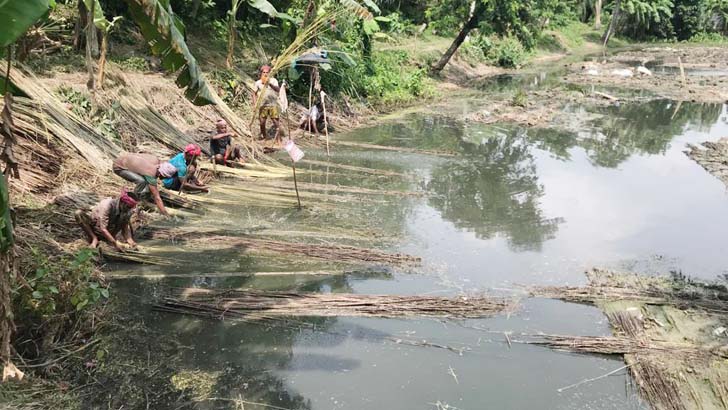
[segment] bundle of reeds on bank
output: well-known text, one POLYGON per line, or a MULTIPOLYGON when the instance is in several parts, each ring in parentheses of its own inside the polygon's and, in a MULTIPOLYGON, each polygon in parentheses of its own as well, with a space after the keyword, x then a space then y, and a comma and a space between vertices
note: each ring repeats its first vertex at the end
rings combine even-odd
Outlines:
POLYGON ((394 318, 405 317, 476 318, 489 317, 515 307, 513 300, 481 296, 436 297, 432 296, 411 296, 307 293, 246 290, 210 290, 195 288, 174 289, 171 295, 155 306, 155 309, 168 312, 194 315, 215 319, 242 319, 253 320, 263 318, 299 316, 354 316, 394 318))

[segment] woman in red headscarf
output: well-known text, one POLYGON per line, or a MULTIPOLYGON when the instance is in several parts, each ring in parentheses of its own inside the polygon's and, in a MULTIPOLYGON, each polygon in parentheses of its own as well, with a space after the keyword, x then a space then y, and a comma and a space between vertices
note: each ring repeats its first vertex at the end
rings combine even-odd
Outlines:
POLYGON ((173 165, 177 170, 176 175, 161 179, 165 188, 177 191, 198 192, 208 192, 208 188, 197 180, 195 174, 196 173, 197 161, 201 154, 201 148, 195 144, 188 144, 185 148, 183 152, 179 153, 170 159, 169 163, 173 165))
POLYGON ((124 188, 118 198, 109 197, 102 200, 94 207, 89 211, 80 209, 76 211, 75 218, 87 236, 89 244, 92 248, 98 247, 99 242, 99 238, 106 241, 120 251, 127 245, 132 248, 137 246, 132 236, 132 231, 130 223, 131 215, 138 202, 139 198, 136 194, 128 192, 124 188), (121 242, 116 239, 120 233, 124 242, 121 242))

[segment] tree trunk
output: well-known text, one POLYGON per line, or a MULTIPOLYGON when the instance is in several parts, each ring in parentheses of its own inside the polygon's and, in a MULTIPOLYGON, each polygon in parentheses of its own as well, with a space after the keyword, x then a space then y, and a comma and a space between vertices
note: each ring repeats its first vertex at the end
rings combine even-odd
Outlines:
POLYGON ((484 4, 482 1, 478 1, 473 12, 447 51, 443 55, 439 61, 431 69, 431 73, 436 74, 442 71, 457 50, 464 41, 471 30, 477 27, 485 10, 484 4))
POLYGON ((104 32, 103 34, 102 32, 101 52, 99 60, 98 75, 98 87, 102 89, 104 84, 105 70, 105 66, 107 54, 108 43, 108 33, 104 32))
POLYGON ((92 6, 90 10, 88 10, 88 14, 86 30, 86 62, 88 75, 87 88, 93 93, 95 86, 94 64, 92 48, 96 41, 96 36, 95 34, 96 28, 93 22, 93 19, 95 2, 92 2, 92 6))
POLYGON ((88 12, 83 1, 79 0, 78 3, 78 11, 79 15, 74 29, 73 44, 76 51, 80 52, 84 44, 85 31, 87 23, 88 12))
MULTIPOLYGON (((12 365, 10 361, 11 357, 11 339, 14 326, 12 318, 10 283, 10 277, 12 269, 10 269, 10 256, 8 252, 2 252, 0 255, 0 369, 3 373, 3 379, 6 379, 6 369, 10 370, 12 365)), ((4 176, 0 176, 4 181, 4 176)))
POLYGON ((15 328, 12 310, 11 287, 10 277, 15 271, 14 267, 13 240, 14 242, 10 208, 8 179, 12 170, 10 161, 12 156, 12 147, 14 142, 12 110, 12 94, 9 89, 9 80, 12 57, 12 49, 9 45, 7 55, 7 67, 5 73, 4 90, 3 88, 5 106, 1 114, 3 123, 0 133, 4 135, 5 150, 10 152, 6 159, 8 165, 5 173, 0 174, 0 216, 4 221, 2 229, 2 243, 0 243, 0 371, 2 371, 2 382, 13 378, 22 379, 24 374, 11 363, 11 344, 12 334, 15 328))
POLYGON ((236 20, 235 16, 231 15, 229 19, 228 47, 227 51, 226 66, 230 70, 233 66, 233 61, 235 48, 236 32, 236 20))
POLYGON ((595 5, 595 11, 594 9, 595 15, 595 29, 597 30, 601 30, 602 23, 601 21, 602 1, 603 0, 596 0, 595 5))
POLYGON ((616 28, 617 20, 619 19, 621 10, 621 0, 616 0, 614 10, 608 27, 602 39, 604 47, 606 47, 608 42, 610 38, 613 34, 616 28))
POLYGON ((193 4, 191 14, 191 18, 196 18, 201 4, 201 0, 193 0, 193 4))

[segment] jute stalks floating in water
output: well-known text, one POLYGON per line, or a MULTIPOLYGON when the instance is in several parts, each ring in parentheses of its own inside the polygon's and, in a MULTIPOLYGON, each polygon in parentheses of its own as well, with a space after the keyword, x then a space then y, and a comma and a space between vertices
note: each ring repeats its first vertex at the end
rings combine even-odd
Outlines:
POLYGON ((249 319, 294 316, 359 316, 396 318, 401 317, 479 318, 488 317, 515 307, 513 300, 479 296, 441 297, 423 296, 369 295, 347 294, 332 294, 281 292, 249 290, 210 290, 195 288, 177 289, 160 304, 154 305, 157 310, 202 316, 217 319, 249 319))
POLYGON ((381 176, 402 177, 407 177, 408 175, 398 172, 379 169, 355 166, 315 160, 305 159, 298 162, 301 164, 308 164, 320 167, 323 167, 335 169, 340 169, 348 171, 352 171, 381 176))
POLYGON ((567 301, 597 304, 601 302, 608 302, 622 300, 632 300, 659 305, 670 305, 685 308, 695 307, 709 311, 728 313, 728 292, 720 289, 707 287, 687 282, 676 284, 665 278, 653 278, 622 274, 615 272, 594 269, 586 273, 590 280, 589 285, 582 287, 533 287, 529 289, 532 296, 559 299, 567 301))
POLYGON ((181 195, 175 192, 170 191, 160 190, 160 196, 164 203, 169 206, 186 209, 197 209, 202 206, 203 202, 188 195, 186 196, 181 195))
POLYGON ((728 372, 728 347, 722 337, 706 330, 715 328, 717 321, 725 318, 728 293, 723 286, 708 286, 677 279, 634 275, 594 269, 588 272, 589 284, 583 288, 559 287, 531 288, 531 295, 556 298, 583 303, 592 303, 604 309, 615 334, 611 337, 537 335, 533 343, 545 345, 556 349, 582 353, 609 354, 622 355, 641 395, 653 408, 671 410, 714 408, 728 408, 728 387, 725 376, 728 372))
POLYGON ((320 245, 308 243, 301 243, 273 240, 251 236, 243 236, 239 237, 218 235, 201 237, 196 237, 194 233, 182 235, 169 235, 162 231, 157 231, 150 234, 155 239, 167 238, 173 240, 186 240, 189 245, 198 247, 211 246, 215 247, 224 246, 234 246, 243 247, 248 250, 303 256, 337 262, 358 263, 366 262, 394 266, 416 266, 421 262, 421 258, 410 255, 398 253, 388 253, 380 250, 333 244, 329 245, 320 245))
POLYGON ((354 148, 400 152, 427 155, 450 157, 454 157, 458 155, 457 153, 449 151, 433 150, 426 150, 413 148, 371 144, 348 141, 338 141, 331 144, 335 146, 337 145, 354 148))
POLYGON ((172 260, 168 258, 158 256, 139 251, 129 250, 125 250, 124 252, 120 252, 110 249, 107 247, 103 247, 101 252, 102 258, 109 260, 142 264, 163 266, 172 265, 172 260))
MULTIPOLYGON (((401 196, 405 197, 409 196, 420 197, 424 196, 425 192, 407 191, 401 191, 378 189, 374 189, 350 186, 302 182, 298 183, 299 188, 312 191, 321 191, 345 193, 369 195, 396 196, 401 196)), ((287 189, 291 189, 294 185, 289 181, 255 181, 251 185, 273 187, 287 189)))

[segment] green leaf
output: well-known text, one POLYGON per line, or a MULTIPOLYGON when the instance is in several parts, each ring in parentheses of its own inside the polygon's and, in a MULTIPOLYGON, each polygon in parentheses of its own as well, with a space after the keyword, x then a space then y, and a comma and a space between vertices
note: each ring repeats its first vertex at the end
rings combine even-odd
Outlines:
POLYGON ((53 286, 49 286, 48 289, 51 293, 56 294, 60 293, 58 292, 60 291, 56 288, 58 287, 53 286))
POLYGON ((289 21, 297 24, 298 20, 285 13, 278 12, 272 4, 266 0, 248 0, 248 4, 252 7, 270 16, 271 17, 289 21))
POLYGON ((353 67, 357 65, 356 61, 353 59, 349 53, 339 50, 328 50, 329 54, 336 58, 345 64, 349 66, 353 67))
POLYGON ((4 52, 6 47, 12 44, 27 31, 27 29, 39 20, 44 14, 48 12, 55 3, 48 0, 0 0, 0 31, 0 57, 4 52))
POLYGON ((37 290, 35 291, 33 291, 31 295, 34 299, 42 299, 43 297, 43 293, 37 290))
POLYGON ((131 14, 140 28, 142 34, 149 44, 153 53, 161 58, 162 66, 166 69, 173 72, 181 70, 175 83, 181 88, 187 88, 185 96, 196 105, 202 105, 215 104, 215 93, 206 81, 198 63, 187 47, 184 37, 184 24, 173 12, 168 0, 127 0, 131 14))
POLYGON ((107 299, 109 298, 109 292, 107 288, 104 288, 100 289, 100 292, 103 297, 107 299))
POLYGON ((377 4, 372 0, 363 0, 364 4, 366 5, 372 10, 376 13, 380 15, 381 11, 377 4))
POLYGON ((373 19, 373 14, 365 7, 360 4, 355 0, 341 0, 341 4, 347 9, 354 13, 356 15, 366 21, 373 19))
MULTIPOLYGON (((10 212, 9 193, 6 178, 0 176, 0 252, 5 252, 12 247, 14 243, 13 228, 10 212)), ((12 100, 10 93, 6 96, 4 96, 6 105, 2 112, 3 121, 7 121, 5 118, 6 112, 9 113, 11 105, 7 102, 12 100)))
POLYGON ((374 19, 369 19, 371 20, 364 20, 363 23, 363 28, 364 32, 368 35, 372 35, 375 33, 380 31, 380 28, 378 24, 374 19))
POLYGON ((76 310, 79 311, 85 307, 88 303, 88 299, 85 299, 81 301, 76 305, 76 310))

